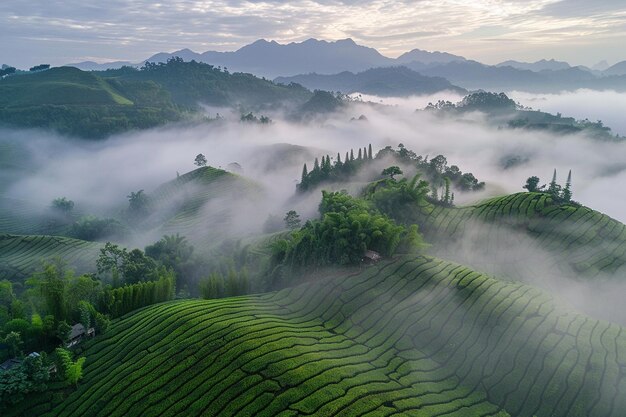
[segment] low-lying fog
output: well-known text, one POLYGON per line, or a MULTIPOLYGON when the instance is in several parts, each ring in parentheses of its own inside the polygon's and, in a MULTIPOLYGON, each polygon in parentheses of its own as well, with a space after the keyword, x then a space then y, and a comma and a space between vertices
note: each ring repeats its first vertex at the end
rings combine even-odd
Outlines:
MULTIPOLYGON (((549 182, 554 169, 558 169, 560 183, 564 183, 568 171, 572 168, 574 199, 626 223, 626 148, 626 144, 601 142, 581 136, 557 136, 543 132, 490 128, 480 122, 480 117, 459 122, 438 119, 413 110, 439 98, 433 96, 403 99, 386 99, 395 106, 377 107, 358 103, 322 122, 305 124, 290 123, 273 114, 273 125, 257 125, 228 121, 192 127, 171 127, 122 135, 100 142, 69 140, 35 131, 2 131, 0 140, 25 144, 34 156, 34 161, 24 161, 27 169, 21 178, 10 187, 6 194, 11 197, 34 201, 46 205, 55 197, 65 196, 77 202, 103 208, 118 206, 129 192, 144 189, 148 192, 160 184, 195 168, 193 162, 196 154, 203 153, 211 166, 225 167, 232 162, 241 163, 245 175, 267 186, 273 193, 272 201, 285 200, 293 194, 304 161, 312 168, 312 156, 328 152, 331 156, 372 143, 375 151, 387 145, 396 146, 400 143, 420 154, 432 157, 443 153, 451 164, 455 164, 488 184, 488 194, 499 194, 521 191, 527 177, 537 174, 545 184, 549 182), (279 142, 315 148, 310 152, 296 155, 287 160, 264 148, 279 142), (517 156, 526 163, 506 170, 501 167, 506 160, 517 156), (367 121, 350 121, 362 114, 367 117, 367 121)), ((469 202, 484 196, 473 194, 457 195, 457 203, 469 202)), ((455 99, 449 95, 443 95, 444 99, 455 99)), ((583 98, 573 100, 583 104, 583 98)), ((607 100, 609 108, 613 101, 607 100)), ((609 98, 615 93, 606 93, 609 98)))
MULTIPOLYGON (((305 124, 289 122, 272 113, 273 125, 241 124, 237 118, 196 126, 174 126, 122 135, 99 142, 70 140, 39 131, 0 131, 0 141, 23 145, 33 157, 10 163, 19 166, 19 178, 4 188, 3 196, 31 201, 40 205, 49 205, 54 198, 64 196, 73 200, 87 212, 99 214, 126 206, 126 194, 143 188, 148 193, 162 183, 194 169, 194 157, 203 152, 211 166, 226 168, 229 163, 236 162, 242 166, 244 175, 266 188, 265 201, 236 210, 245 214, 246 221, 260 226, 270 213, 281 215, 295 207, 305 217, 315 215, 320 193, 315 193, 307 203, 293 207, 292 198, 304 161, 311 170, 314 156, 342 154, 372 144, 374 152, 387 145, 395 147, 400 143, 419 154, 433 157, 439 154, 446 156, 449 165, 457 164, 463 172, 472 172, 479 180, 488 183, 485 192, 478 194, 456 194, 457 206, 490 196, 521 191, 527 177, 537 174, 545 184, 549 182, 554 169, 558 170, 560 183, 564 183, 568 170, 573 170, 573 199, 626 223, 626 143, 601 142, 581 135, 559 136, 543 132, 503 129, 487 126, 479 115, 460 121, 443 120, 414 110, 439 99, 458 101, 461 97, 450 94, 435 96, 382 100, 387 106, 354 103, 347 109, 324 120, 305 124), (512 157, 526 162, 505 170, 503 164, 512 157), (272 147, 277 144, 288 144, 311 148, 272 147), (361 115, 365 115, 367 120, 355 121, 361 115)), ((513 93, 512 98, 535 108, 578 118, 600 119, 620 133, 626 133, 625 121, 617 116, 617 109, 626 109, 626 94, 580 91, 561 95, 532 95, 525 93, 513 93)), ((380 104, 382 99, 363 97, 380 104)))
POLYGON ((621 93, 610 91, 579 90, 574 92, 565 92, 558 94, 537 94, 513 91, 508 93, 509 97, 526 106, 553 114, 560 113, 564 116, 569 116, 581 120, 586 118, 593 122, 600 120, 607 126, 611 127, 613 132, 622 136, 626 136, 626 120, 624 113, 626 106, 626 93, 621 93))

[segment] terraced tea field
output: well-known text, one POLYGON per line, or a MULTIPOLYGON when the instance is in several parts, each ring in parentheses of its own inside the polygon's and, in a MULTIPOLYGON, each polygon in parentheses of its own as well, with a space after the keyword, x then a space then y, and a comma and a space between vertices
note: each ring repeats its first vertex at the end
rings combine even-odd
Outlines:
POLYGON ((149 307, 113 323, 110 332, 90 342, 86 349, 85 377, 77 389, 51 410, 51 395, 41 396, 15 412, 34 415, 61 416, 197 416, 201 415, 240 416, 454 416, 621 417, 626 415, 626 330, 608 322, 602 322, 568 311, 546 293, 523 284, 499 281, 452 263, 428 257, 403 257, 349 275, 329 276, 315 282, 270 294, 215 300, 176 301, 149 307))
POLYGON ((510 271, 516 271, 520 274, 535 274, 549 270, 561 275, 581 275, 587 278, 621 278, 626 276, 626 226, 610 217, 583 206, 554 204, 548 195, 537 193, 519 193, 489 200, 476 205, 458 208, 435 207, 425 202, 420 208, 419 222, 429 242, 444 250, 437 253, 460 262, 485 267, 491 272, 491 266, 498 267, 497 262, 508 262, 510 271), (495 265, 488 265, 492 261, 495 265))
POLYGON ((27 236, 4 234, 0 236, 0 279, 8 279, 12 281, 20 281, 27 277, 33 272, 41 267, 42 262, 59 257, 68 263, 69 267, 77 273, 91 272, 95 267, 95 262, 99 254, 99 250, 103 244, 56 236, 47 236, 31 235, 27 236))
POLYGON ((260 192, 260 187, 251 181, 223 170, 210 167, 202 167, 181 176, 174 180, 162 185, 149 195, 150 200, 157 208, 158 212, 153 220, 157 230, 161 234, 180 234, 186 236, 193 242, 199 245, 212 244, 217 239, 225 236, 225 232, 232 231, 234 220, 239 214, 234 207, 247 202, 250 206, 254 200, 256 193, 260 192))

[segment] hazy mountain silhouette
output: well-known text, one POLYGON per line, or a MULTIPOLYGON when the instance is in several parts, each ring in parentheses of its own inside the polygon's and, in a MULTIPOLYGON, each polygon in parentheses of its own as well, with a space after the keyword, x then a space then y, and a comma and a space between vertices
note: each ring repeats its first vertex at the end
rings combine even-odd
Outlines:
MULTIPOLYGON (((319 88, 323 85, 333 90, 351 91, 355 88, 371 91, 401 91, 402 84, 408 89, 403 94, 414 94, 421 89, 425 89, 425 79, 418 80, 415 74, 395 72, 394 76, 402 77, 393 85, 390 79, 375 85, 374 78, 382 72, 358 74, 374 68, 404 66, 427 77, 444 77, 454 86, 469 89, 487 89, 504 91, 516 89, 545 92, 586 88, 613 88, 620 91, 626 88, 621 76, 626 74, 626 61, 616 64, 603 72, 582 67, 571 67, 568 63, 551 59, 529 63, 512 60, 503 62, 495 66, 487 65, 445 52, 430 52, 418 49, 407 52, 395 59, 384 56, 375 49, 357 44, 351 39, 328 41, 313 39, 285 44, 262 39, 234 51, 228 52, 210 51, 199 53, 186 49, 173 52, 162 52, 134 65, 139 66, 146 62, 164 62, 176 56, 186 61, 194 60, 225 68, 232 72, 245 72, 268 78, 301 76, 300 81, 309 88, 319 88), (328 74, 332 77, 319 77, 328 74)), ((70 65, 87 70, 101 70, 129 64, 123 60, 115 63, 101 64, 89 62, 70 65)), ((439 88, 441 81, 428 80, 435 83, 433 88, 439 88)))
POLYGON ((534 71, 535 72, 550 70, 551 71, 555 71, 567 69, 572 67, 566 62, 558 61, 553 59, 547 60, 543 59, 532 63, 522 62, 511 60, 505 61, 496 65, 498 67, 510 66, 517 69, 534 71))
POLYGON ((314 73, 289 77, 277 77, 274 82, 286 84, 294 82, 314 90, 338 91, 347 94, 356 92, 381 96, 403 96, 425 94, 430 94, 445 90, 454 91, 464 95, 467 91, 452 84, 446 78, 425 76, 403 66, 370 69, 356 74, 346 71, 331 75, 318 74, 314 73))
POLYGON ((608 75, 626 75, 626 61, 621 61, 611 66, 603 72, 603 74, 608 75))

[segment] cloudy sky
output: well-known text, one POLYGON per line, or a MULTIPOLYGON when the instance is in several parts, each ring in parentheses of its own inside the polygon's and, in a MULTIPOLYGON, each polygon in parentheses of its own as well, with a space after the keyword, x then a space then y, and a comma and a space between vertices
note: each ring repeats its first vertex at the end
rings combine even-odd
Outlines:
POLYGON ((510 59, 531 61, 546 58, 566 60, 573 64, 593 65, 603 59, 613 64, 626 58, 626 0, 414 0, 317 0, 217 1, 165 0, 161 3, 145 0, 1 0, 0 5, 0 62, 25 67, 44 62, 55 65, 86 60, 102 62, 113 60, 140 61, 157 52, 189 48, 197 52, 209 50, 233 50, 260 38, 282 42, 301 41, 311 37, 332 40, 350 37, 358 43, 377 48, 383 54, 393 57, 414 48, 446 51, 491 64, 510 59))

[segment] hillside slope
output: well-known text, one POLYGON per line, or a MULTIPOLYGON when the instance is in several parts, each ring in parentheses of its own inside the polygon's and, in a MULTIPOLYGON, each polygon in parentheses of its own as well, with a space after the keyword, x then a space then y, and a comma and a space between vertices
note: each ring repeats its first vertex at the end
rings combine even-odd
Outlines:
POLYGON ((88 138, 101 138, 109 135, 134 129, 150 128, 171 121, 181 120, 182 116, 177 108, 173 104, 167 92, 154 82, 106 80, 90 72, 85 72, 73 67, 59 67, 36 73, 6 77, 0 81, 0 125, 25 128, 49 128, 63 134, 88 138))
MULTIPOLYGON (((177 415, 322 416, 460 416, 615 417, 626 414, 626 333, 620 327, 566 311, 547 294, 522 284, 502 282, 474 272, 462 266, 431 258, 401 258, 354 274, 331 277, 273 294, 216 300, 173 302, 147 308, 114 323, 109 333, 94 340, 86 350, 85 378, 78 388, 46 416, 173 416, 177 415)), ((50 395, 28 402, 40 415, 51 408, 50 395)))
MULTIPOLYGON (((587 278, 611 278, 621 280, 626 274, 626 226, 610 217, 586 207, 572 204, 556 204, 549 195, 540 193, 518 193, 506 196, 494 198, 471 206, 456 208, 435 207, 424 201, 416 219, 430 242, 456 261, 473 264, 479 263, 496 265, 506 262, 508 271, 521 274, 537 268, 537 272, 545 272, 549 269, 558 274, 575 276, 580 275, 587 278)), ((491 271, 500 276, 502 271, 491 271)))
POLYGON ((95 266, 95 262, 99 254, 99 249, 104 246, 99 243, 90 242, 58 236, 19 235, 1 234, 0 239, 0 279, 7 279, 13 282, 21 281, 40 268, 43 261, 49 261, 58 257, 67 262, 69 267, 79 274, 92 271, 95 266))
POLYGON ((45 71, 9 77, 0 81, 0 107, 12 107, 31 106, 48 104, 53 105, 130 105, 134 103, 115 90, 102 79, 90 72, 86 72, 70 67, 58 67, 45 71))
POLYGON ((235 222, 241 223, 241 211, 251 206, 261 191, 261 187, 257 184, 238 175, 219 169, 208 166, 196 169, 160 186, 148 195, 149 200, 154 210, 144 226, 156 232, 155 238, 159 238, 164 234, 173 234, 180 233, 201 246, 214 244, 222 238, 237 234, 235 222))

